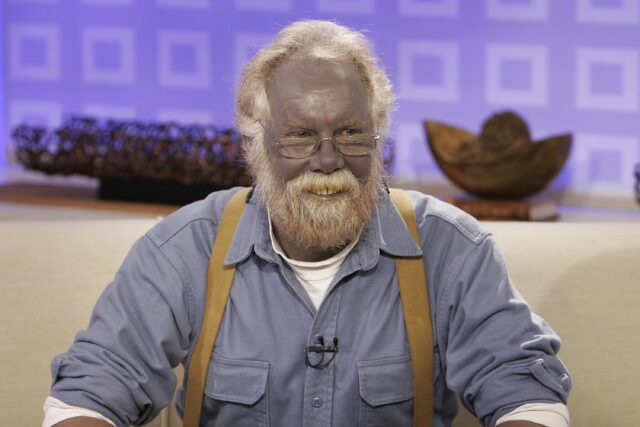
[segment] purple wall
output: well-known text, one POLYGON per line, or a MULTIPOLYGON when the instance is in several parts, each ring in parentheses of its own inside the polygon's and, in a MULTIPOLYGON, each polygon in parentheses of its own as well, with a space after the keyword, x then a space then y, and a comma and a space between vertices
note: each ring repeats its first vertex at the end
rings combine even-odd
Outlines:
MULTIPOLYGON (((399 101, 392 130, 396 145, 396 177, 445 182, 427 150, 421 124, 424 119, 442 120, 478 131, 483 120, 496 111, 513 108, 527 119, 536 138, 567 131, 574 133, 574 149, 568 166, 554 185, 571 191, 631 197, 633 164, 640 161, 640 19, 639 0, 586 0, 564 1, 538 0, 228 0, 3 0, 1 13, 4 69, 2 105, 6 116, 4 136, 15 123, 26 122, 56 125, 66 113, 84 113, 121 118, 174 119, 189 122, 212 122, 226 127, 233 124, 233 93, 237 72, 244 59, 267 41, 279 28, 298 18, 334 19, 341 23, 368 31, 398 91, 399 101)), ((5 137, 0 162, 10 147, 5 137)))

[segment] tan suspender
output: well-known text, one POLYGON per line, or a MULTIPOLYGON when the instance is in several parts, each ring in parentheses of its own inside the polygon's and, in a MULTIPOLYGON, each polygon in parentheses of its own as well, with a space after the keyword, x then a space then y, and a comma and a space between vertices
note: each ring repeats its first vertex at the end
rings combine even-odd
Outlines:
POLYGON ((235 272, 235 265, 224 267, 224 260, 229 248, 246 202, 244 202, 251 188, 245 188, 234 194, 227 205, 219 225, 210 259, 207 280, 207 290, 200 333, 189 364, 188 375, 188 380, 185 393, 185 403, 183 421, 183 427, 199 427, 201 407, 209 363, 232 284, 235 272))
MULTIPOLYGON (((396 257, 395 261, 406 329, 411 355, 414 386, 414 427, 431 426, 433 421, 433 371, 432 328, 429 302, 428 298, 425 268, 421 256, 417 257, 407 258, 396 257)), ((416 242, 420 247, 420 242, 413 205, 407 193, 398 189, 390 189, 391 198, 416 242)))
MULTIPOLYGON (((199 427, 202 401, 209 363, 235 273, 235 266, 224 267, 223 263, 245 205, 245 201, 250 189, 243 189, 233 195, 226 207, 219 226, 209 265, 207 289, 201 330, 190 361, 185 396, 183 427, 199 427)), ((431 427, 433 418, 432 377, 433 364, 431 320, 424 267, 421 256, 412 258, 396 258, 396 268, 412 362, 414 385, 414 427, 431 427)), ((415 240, 420 244, 413 207, 408 195, 402 190, 390 189, 391 197, 415 240)))

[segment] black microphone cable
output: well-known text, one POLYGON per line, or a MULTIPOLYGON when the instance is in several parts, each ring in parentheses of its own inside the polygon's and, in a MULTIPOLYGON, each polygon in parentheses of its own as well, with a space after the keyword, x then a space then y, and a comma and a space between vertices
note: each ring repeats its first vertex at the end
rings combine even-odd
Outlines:
POLYGON ((333 338, 333 345, 325 346, 324 337, 320 336, 319 335, 318 340, 319 344, 307 346, 305 349, 305 362, 306 366, 316 369, 323 369, 329 365, 333 360, 338 352, 338 338, 336 337, 333 338), (309 357, 309 352, 320 354, 320 360, 316 363, 312 363, 309 357), (330 358, 325 362, 325 356, 326 352, 331 354, 330 358))

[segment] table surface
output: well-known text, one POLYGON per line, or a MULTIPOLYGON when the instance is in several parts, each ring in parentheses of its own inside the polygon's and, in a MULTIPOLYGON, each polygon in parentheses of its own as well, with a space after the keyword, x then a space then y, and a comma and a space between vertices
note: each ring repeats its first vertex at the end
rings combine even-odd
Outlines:
POLYGON ((27 183, 13 183, 0 186, 0 219, 72 219, 89 218, 93 219, 106 218, 156 217, 169 215, 181 206, 175 205, 158 204, 98 199, 98 189, 85 186, 70 186, 27 183))
MULTIPOLYGON (((35 183, 8 183, 0 186, 0 220, 65 220, 121 218, 154 218, 167 216, 179 208, 179 205, 171 205, 99 199, 97 195, 97 188, 88 186, 54 185, 35 183)), ((560 222, 635 222, 640 223, 640 205, 636 211, 598 208, 589 208, 559 205, 558 209, 560 222)))

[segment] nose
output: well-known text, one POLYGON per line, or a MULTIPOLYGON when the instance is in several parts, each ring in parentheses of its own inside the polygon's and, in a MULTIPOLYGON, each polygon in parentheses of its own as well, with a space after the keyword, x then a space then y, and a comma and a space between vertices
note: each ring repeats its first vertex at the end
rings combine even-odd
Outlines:
POLYGON ((317 152, 312 157, 310 161, 310 166, 313 171, 328 174, 330 174, 344 167, 344 159, 334 146, 331 138, 322 138, 320 141, 320 146, 317 152))

